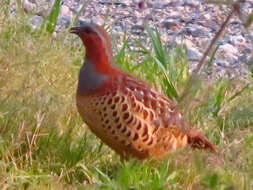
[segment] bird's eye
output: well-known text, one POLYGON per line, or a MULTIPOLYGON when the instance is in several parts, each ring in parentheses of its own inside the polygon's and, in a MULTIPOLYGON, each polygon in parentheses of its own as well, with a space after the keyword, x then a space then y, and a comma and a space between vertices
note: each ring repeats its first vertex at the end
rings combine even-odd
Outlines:
POLYGON ((93 33, 93 30, 90 28, 85 28, 84 31, 85 33, 90 34, 88 33, 93 33))

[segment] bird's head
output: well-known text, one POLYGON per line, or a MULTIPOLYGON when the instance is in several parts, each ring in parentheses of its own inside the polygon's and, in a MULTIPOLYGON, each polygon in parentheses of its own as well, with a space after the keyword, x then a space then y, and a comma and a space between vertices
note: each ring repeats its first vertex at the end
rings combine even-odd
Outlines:
MULTIPOLYGON (((93 40, 104 40, 103 43, 105 43, 106 39, 104 38, 107 38, 107 34, 103 28, 103 27, 100 26, 96 24, 90 23, 87 23, 83 24, 81 26, 73 27, 70 29, 70 33, 76 34, 85 42, 87 42, 93 40)), ((86 43, 85 44, 86 46, 86 43)))
POLYGON ((87 62, 91 62, 95 65, 97 70, 101 72, 107 72, 111 71, 111 63, 113 62, 113 58, 111 44, 110 39, 107 33, 103 27, 96 24, 90 23, 86 23, 81 26, 73 27, 70 29, 70 33, 72 33, 78 35, 82 41, 86 49, 86 58, 87 62))
POLYGON ((101 51, 101 52, 105 51, 107 55, 107 56, 111 56, 111 44, 110 39, 107 33, 103 27, 96 24, 90 23, 84 23, 86 24, 82 24, 82 26, 73 27, 70 29, 70 33, 72 33, 78 35, 81 39, 86 48, 86 54, 88 53, 101 51))

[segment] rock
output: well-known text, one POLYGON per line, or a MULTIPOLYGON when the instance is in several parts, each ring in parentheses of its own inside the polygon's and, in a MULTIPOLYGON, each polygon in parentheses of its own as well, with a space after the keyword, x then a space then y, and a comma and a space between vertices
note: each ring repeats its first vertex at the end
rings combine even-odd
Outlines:
POLYGON ((195 19, 194 17, 186 17, 182 16, 180 19, 180 21, 187 24, 192 23, 194 23, 195 19))
POLYGON ((166 20, 168 21, 164 21, 160 24, 167 29, 172 30, 176 30, 180 28, 180 25, 176 22, 175 22, 172 20, 166 20))
POLYGON ((246 39, 241 35, 237 35, 235 36, 231 36, 230 39, 231 44, 236 46, 240 46, 245 45, 246 41, 246 39))
POLYGON ((189 49, 187 49, 187 55, 189 60, 192 61, 200 61, 203 55, 204 54, 200 53, 197 49, 193 48, 189 49))
POLYGON ((116 6, 120 6, 124 8, 128 7, 127 6, 127 4, 122 2, 113 2, 99 1, 98 3, 102 5, 109 6, 115 5, 116 6))
POLYGON ((218 66, 221 67, 229 67, 229 63, 227 61, 220 59, 215 59, 213 63, 213 64, 218 66))
POLYGON ((61 5, 61 7, 60 11, 59 16, 72 15, 72 11, 70 11, 69 7, 65 5, 61 5))
POLYGON ((239 55, 239 53, 237 49, 233 46, 230 44, 223 44, 225 45, 221 45, 217 51, 215 57, 219 59, 224 59, 229 62, 233 62, 237 60, 239 55))
POLYGON ((216 21, 209 19, 211 20, 207 19, 209 20, 206 20, 198 22, 200 24, 205 27, 209 29, 213 29, 212 30, 211 32, 215 32, 218 31, 219 27, 219 26, 216 21))
POLYGON ((150 2, 148 4, 148 7, 156 9, 164 9, 164 8, 169 6, 169 2, 164 1, 160 0, 156 1, 150 2))
POLYGON ((22 5, 24 9, 26 12, 32 14, 30 13, 35 13, 36 12, 36 8, 37 8, 36 4, 29 2, 31 1, 25 0, 20 1, 22 2, 22 5))
POLYGON ((185 0, 184 2, 184 6, 189 6, 194 7, 199 5, 201 3, 199 1, 195 0, 185 0))
POLYGON ((186 35, 190 35, 194 37, 209 37, 209 31, 208 33, 207 29, 201 27, 195 24, 192 24, 188 25, 185 29, 185 31, 186 35))
POLYGON ((73 5, 69 7, 72 12, 76 14, 80 13, 78 12, 81 11, 83 5, 81 4, 73 4, 73 5))
POLYGON ((57 30, 60 30, 62 28, 68 28, 71 22, 71 19, 70 15, 63 15, 65 16, 58 17, 57 24, 57 30))
POLYGON ((189 49, 196 49, 196 47, 192 40, 190 39, 185 39, 181 42, 178 42, 178 44, 183 45, 187 45, 185 46, 189 49))
POLYGON ((97 23, 99 25, 104 25, 105 23, 105 19, 102 15, 98 15, 97 17, 92 18, 92 22, 97 23))
POLYGON ((240 26, 239 25, 241 24, 240 21, 236 20, 234 20, 229 23, 232 25, 240 26))
POLYGON ((242 62, 247 64, 248 60, 249 59, 247 55, 243 53, 244 54, 242 54, 238 57, 238 61, 239 60, 242 62))
POLYGON ((30 23, 33 29, 37 29, 40 28, 41 25, 43 21, 43 17, 35 15, 36 16, 32 16, 30 20, 30 23))
POLYGON ((117 25, 117 27, 115 24, 113 27, 112 25, 112 30, 114 30, 116 32, 123 32, 123 29, 121 25, 117 25))
POLYGON ((115 2, 114 5, 119 6, 123 8, 127 8, 127 4, 122 2, 115 2))
POLYGON ((131 33, 134 34, 140 35, 144 35, 144 26, 140 25, 135 25, 131 27, 131 33))
POLYGON ((91 19, 86 19, 82 17, 80 17, 77 22, 78 23, 76 24, 81 26, 86 24, 87 23, 91 23, 91 19))
POLYGON ((238 52, 238 51, 235 47, 230 44, 223 44, 225 45, 221 45, 218 50, 219 51, 221 51, 225 53, 226 54, 232 55, 236 55, 238 52))
POLYGON ((202 51, 203 49, 203 51, 207 49, 211 42, 211 38, 201 38, 198 42, 198 46, 202 51))

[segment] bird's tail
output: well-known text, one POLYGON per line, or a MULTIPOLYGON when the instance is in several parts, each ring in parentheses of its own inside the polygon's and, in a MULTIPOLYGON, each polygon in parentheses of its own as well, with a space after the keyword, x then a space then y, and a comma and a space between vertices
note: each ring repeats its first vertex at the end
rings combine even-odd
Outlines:
POLYGON ((203 134, 196 130, 191 129, 188 134, 188 142, 192 147, 202 149, 208 149, 214 152, 218 153, 218 150, 215 145, 212 144, 203 134))

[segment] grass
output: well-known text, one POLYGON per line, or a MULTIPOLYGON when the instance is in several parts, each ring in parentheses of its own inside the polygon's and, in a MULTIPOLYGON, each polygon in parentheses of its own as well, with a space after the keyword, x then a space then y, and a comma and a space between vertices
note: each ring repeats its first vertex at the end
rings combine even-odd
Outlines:
POLYGON ((0 6, 0 109, 0 189, 7 189, 114 189, 130 190, 144 189, 161 190, 165 189, 176 190, 185 190, 220 189, 224 190, 243 189, 248 190, 253 189, 253 105, 252 77, 245 81, 237 79, 230 81, 223 79, 211 82, 207 81, 204 76, 191 76, 188 72, 188 65, 184 46, 168 51, 159 41, 159 33, 153 33, 149 31, 153 47, 149 49, 140 48, 138 52, 129 51, 126 43, 118 52, 115 58, 118 65, 124 70, 134 74, 148 81, 176 100, 181 108, 192 123, 206 134, 220 149, 220 154, 216 155, 198 150, 193 150, 187 147, 169 155, 163 160, 157 162, 150 160, 143 162, 133 159, 126 162, 121 162, 118 156, 95 137, 81 120, 75 106, 75 93, 78 73, 83 59, 84 49, 80 41, 69 34, 60 34, 53 40, 47 33, 39 31, 33 31, 27 23, 28 17, 26 16, 12 18, 7 15, 6 6, 0 6), (136 56, 143 56, 142 60, 136 65, 136 56), (178 95, 173 96, 170 85, 171 84, 178 95), (159 62, 163 63, 161 68, 159 62))

